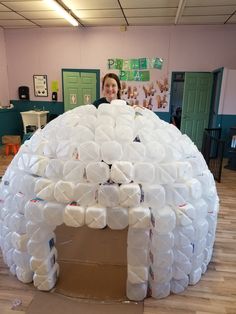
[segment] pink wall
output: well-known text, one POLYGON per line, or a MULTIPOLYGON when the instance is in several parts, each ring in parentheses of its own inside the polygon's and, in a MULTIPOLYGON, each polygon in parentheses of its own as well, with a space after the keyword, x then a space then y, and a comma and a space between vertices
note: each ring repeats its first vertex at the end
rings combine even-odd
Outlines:
POLYGON ((4 33, 2 29, 0 29, 0 102, 2 105, 6 105, 9 104, 9 92, 8 85, 7 66, 6 51, 5 46, 5 42, 4 33))
POLYGON ((52 80, 60 80, 59 100, 62 100, 61 89, 61 68, 71 68, 100 69, 103 75, 107 70, 107 58, 114 58, 163 57, 164 61, 163 76, 167 75, 170 77, 172 71, 211 71, 217 68, 224 67, 236 70, 236 60, 235 56, 236 46, 236 25, 226 25, 222 26, 177 26, 155 27, 128 27, 127 31, 123 32, 117 27, 51 29, 39 29, 5 30, 10 99, 18 99, 17 92, 19 85, 29 85, 31 100, 44 100, 33 95, 33 74, 47 74, 49 85, 52 80))

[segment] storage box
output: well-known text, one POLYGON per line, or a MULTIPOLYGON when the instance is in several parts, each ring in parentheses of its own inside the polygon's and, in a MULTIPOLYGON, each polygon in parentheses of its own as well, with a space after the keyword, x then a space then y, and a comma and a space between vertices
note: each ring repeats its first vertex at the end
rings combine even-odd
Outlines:
POLYGON ((21 143, 21 137, 18 135, 6 135, 2 136, 2 144, 16 144, 20 145, 21 143))

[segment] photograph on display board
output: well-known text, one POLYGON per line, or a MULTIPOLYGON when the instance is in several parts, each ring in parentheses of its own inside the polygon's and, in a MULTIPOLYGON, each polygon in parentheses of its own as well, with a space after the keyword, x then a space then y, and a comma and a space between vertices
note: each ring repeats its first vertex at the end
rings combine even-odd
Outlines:
POLYGON ((160 79, 155 81, 145 82, 137 82, 121 81, 121 91, 122 99, 126 100, 131 106, 135 105, 144 107, 149 109, 155 112, 169 112, 169 84, 167 78, 160 79))

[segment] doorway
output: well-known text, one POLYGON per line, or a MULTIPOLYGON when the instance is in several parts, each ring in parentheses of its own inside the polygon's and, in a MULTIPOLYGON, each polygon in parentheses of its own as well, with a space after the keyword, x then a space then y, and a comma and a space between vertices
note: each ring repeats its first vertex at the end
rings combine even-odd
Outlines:
POLYGON ((172 74, 171 85, 171 89, 170 108, 170 116, 172 117, 178 107, 182 108, 183 97, 184 85, 185 72, 173 72, 172 74))
POLYGON ((64 111, 67 111, 73 109, 78 106, 89 104, 93 103, 100 95, 100 70, 82 69, 62 69, 63 96, 64 106, 64 111))
POLYGON ((212 96, 210 113, 209 120, 209 128, 216 128, 218 127, 217 122, 218 111, 220 99, 221 89, 223 74, 223 68, 219 68, 219 69, 213 71, 213 81, 212 96))
POLYGON ((171 96, 170 101, 170 110, 171 118, 175 111, 179 107, 182 109, 181 124, 180 128, 181 132, 186 134, 189 136, 199 149, 201 150, 203 133, 205 128, 212 127, 216 122, 220 95, 220 91, 222 76, 222 68, 213 72, 173 72, 172 75, 171 96))
POLYGON ((128 228, 120 230, 113 230, 109 228, 101 229, 94 229, 87 226, 77 227, 70 227, 63 224, 56 227, 55 234, 56 232, 58 257, 57 261, 60 267, 60 278, 55 288, 57 292, 72 297, 77 297, 89 299, 93 298, 103 300, 109 299, 116 300, 126 300, 127 263, 127 242, 128 228))

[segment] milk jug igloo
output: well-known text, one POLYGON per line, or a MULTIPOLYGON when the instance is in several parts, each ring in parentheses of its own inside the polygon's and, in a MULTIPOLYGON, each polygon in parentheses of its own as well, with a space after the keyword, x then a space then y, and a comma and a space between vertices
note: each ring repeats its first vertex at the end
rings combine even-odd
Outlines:
POLYGON ((57 260, 56 238, 54 232, 55 228, 64 223, 69 226, 76 227, 86 225, 91 228, 103 228, 107 225, 112 229, 120 230, 128 227, 127 248, 127 297, 132 300, 142 300, 148 295, 158 298, 166 297, 171 293, 180 293, 190 285, 196 284, 206 270, 211 259, 215 235, 219 202, 213 177, 206 164, 203 157, 191 140, 174 126, 162 121, 152 112, 146 109, 129 107, 123 100, 116 100, 109 104, 101 104, 98 109, 91 105, 81 106, 65 113, 52 121, 42 130, 37 130, 30 140, 25 142, 9 166, 2 180, 0 187, 0 243, 4 261, 21 282, 28 283, 32 281, 39 290, 49 290, 53 288, 59 275, 59 267, 57 260))

